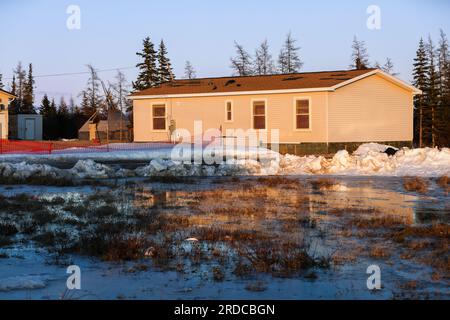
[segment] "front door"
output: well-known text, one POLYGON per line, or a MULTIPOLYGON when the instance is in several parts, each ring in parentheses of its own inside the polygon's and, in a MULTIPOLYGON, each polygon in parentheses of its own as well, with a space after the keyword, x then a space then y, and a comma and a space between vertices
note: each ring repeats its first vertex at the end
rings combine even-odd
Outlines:
POLYGON ((34 140, 35 138, 35 119, 25 119, 25 139, 28 140, 34 140))

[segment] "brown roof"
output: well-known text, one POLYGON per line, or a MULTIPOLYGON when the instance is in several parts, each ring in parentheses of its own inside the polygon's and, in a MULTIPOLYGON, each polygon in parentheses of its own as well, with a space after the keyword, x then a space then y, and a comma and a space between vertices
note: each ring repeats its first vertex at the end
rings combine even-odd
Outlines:
POLYGON ((331 87, 374 70, 375 69, 368 69, 364 70, 328 71, 320 72, 311 72, 291 74, 283 74, 259 76, 245 76, 210 78, 192 79, 176 80, 164 83, 157 87, 145 89, 139 92, 135 92, 130 96, 162 95, 175 94, 223 93, 229 92, 250 91, 278 90, 293 89, 305 89, 331 87))
MULTIPOLYGON (((102 132, 106 132, 107 130, 111 132, 116 131, 120 131, 120 122, 121 118, 120 115, 120 111, 110 111, 109 113, 108 120, 102 120, 98 121, 97 127, 97 131, 102 132)), ((83 125, 79 130, 79 132, 89 132, 89 124, 92 122, 88 120, 83 125)), ((127 127, 130 123, 126 116, 124 115, 123 114, 122 130, 127 130, 127 127)))

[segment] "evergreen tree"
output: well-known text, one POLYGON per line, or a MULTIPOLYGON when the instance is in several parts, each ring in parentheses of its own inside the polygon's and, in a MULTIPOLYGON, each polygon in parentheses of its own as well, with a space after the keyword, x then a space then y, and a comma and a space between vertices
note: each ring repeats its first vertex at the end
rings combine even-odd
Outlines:
POLYGON ((369 66, 369 56, 364 41, 359 41, 355 35, 353 40, 352 47, 352 63, 350 66, 351 69, 355 69, 360 70, 367 69, 369 66))
POLYGON ((132 84, 134 90, 138 91, 143 90, 147 88, 153 87, 158 85, 158 72, 156 64, 157 57, 157 53, 154 48, 154 46, 149 37, 146 37, 143 41, 143 48, 141 52, 135 53, 144 60, 136 65, 140 71, 138 75, 137 80, 132 84))
POLYGON ((0 89, 3 89, 4 87, 4 85, 2 81, 2 77, 3 77, 1 73, 0 74, 0 89))
POLYGON ((231 67, 234 71, 234 73, 240 76, 247 76, 252 74, 252 67, 251 56, 245 51, 244 47, 236 42, 235 41, 236 56, 231 58, 231 67))
POLYGON ((39 114, 43 115, 44 117, 47 116, 51 115, 52 113, 50 100, 48 98, 47 94, 44 94, 44 97, 42 98, 41 105, 39 110, 39 114))
POLYGON ((255 54, 254 68, 255 74, 260 75, 266 75, 273 74, 275 73, 275 69, 272 57, 269 51, 269 46, 266 38, 260 45, 259 48, 256 49, 255 54))
POLYGON ((90 76, 88 80, 86 89, 82 91, 81 95, 83 100, 82 101, 82 106, 81 110, 83 114, 87 117, 91 116, 97 111, 101 111, 102 108, 104 108, 104 101, 100 92, 100 81, 96 71, 92 65, 88 65, 89 73, 90 71, 90 76))
POLYGON ((168 53, 165 45, 163 40, 161 40, 157 56, 158 64, 158 84, 160 84, 166 82, 171 81, 175 78, 172 69, 170 61, 168 57, 167 56, 168 53))
POLYGON ((21 62, 19 62, 17 66, 13 71, 14 74, 13 79, 13 84, 14 90, 13 94, 17 97, 16 98, 10 106, 9 109, 9 114, 18 114, 22 112, 24 96, 24 89, 26 81, 26 73, 22 66, 21 62))
POLYGON ((425 134, 428 136, 429 142, 433 147, 436 146, 438 130, 437 125, 437 117, 438 95, 438 77, 436 69, 436 53, 434 44, 431 37, 430 35, 426 46, 429 65, 428 66, 428 72, 427 77, 428 83, 425 89, 425 94, 427 109, 428 113, 426 118, 427 122, 425 134))
POLYGON ((24 84, 23 95, 23 103, 21 113, 28 114, 35 114, 36 112, 34 106, 34 85, 35 83, 33 75, 33 68, 31 62, 29 65, 28 75, 24 84))
POLYGON ((303 63, 300 58, 298 52, 301 48, 295 46, 296 40, 292 38, 291 32, 289 32, 287 36, 284 44, 280 52, 278 59, 278 66, 280 73, 285 74, 297 73, 302 69, 303 63))
MULTIPOLYGON (((428 85, 428 81, 427 77, 429 64, 428 63, 428 58, 425 45, 423 39, 420 40, 413 66, 414 66, 413 74, 414 82, 414 86, 421 90, 422 90, 424 93, 428 85)), ((414 99, 415 110, 414 111, 414 125, 415 140, 419 142, 419 147, 422 147, 424 144, 424 131, 425 103, 425 99, 423 95, 416 95, 414 99)))
POLYGON ((379 69, 393 76, 397 76, 399 74, 394 71, 394 65, 392 61, 388 56, 384 65, 380 65, 377 61, 375 64, 375 68, 379 69))
POLYGON ((185 66, 185 75, 184 75, 186 79, 195 79, 196 77, 196 72, 193 67, 190 61, 186 61, 185 66))
POLYGON ((450 56, 448 40, 446 35, 442 29, 440 31, 439 47, 437 52, 438 56, 438 94, 437 127, 439 132, 438 141, 438 145, 442 147, 450 146, 450 56))

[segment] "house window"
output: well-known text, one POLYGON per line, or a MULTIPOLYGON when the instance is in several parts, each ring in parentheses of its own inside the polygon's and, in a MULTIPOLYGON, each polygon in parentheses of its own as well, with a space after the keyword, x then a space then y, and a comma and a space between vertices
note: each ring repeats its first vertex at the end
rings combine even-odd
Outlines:
POLYGON ((265 101, 254 101, 253 104, 253 129, 266 129, 266 110, 265 101))
POLYGON ((163 103, 162 105, 154 105, 152 106, 153 110, 152 109, 153 125, 153 130, 166 130, 166 107, 163 103))
POLYGON ((226 111, 225 117, 226 115, 226 121, 228 122, 232 122, 233 120, 233 106, 232 101, 226 101, 226 108, 225 113, 226 111))
POLYGON ((296 100, 296 107, 295 111, 296 123, 296 129, 298 129, 305 130, 310 129, 310 103, 309 99, 302 99, 300 100, 296 100))

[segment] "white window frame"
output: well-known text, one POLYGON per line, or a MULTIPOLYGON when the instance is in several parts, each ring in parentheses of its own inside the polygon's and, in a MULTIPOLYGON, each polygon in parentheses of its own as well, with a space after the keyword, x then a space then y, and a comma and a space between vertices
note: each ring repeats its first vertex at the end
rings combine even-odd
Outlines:
POLYGON ((234 105, 233 100, 226 100, 225 103, 225 122, 230 123, 234 122, 234 105), (231 120, 228 120, 228 103, 232 104, 231 105, 231 120))
POLYGON ((308 132, 312 131, 312 98, 308 96, 309 97, 294 97, 293 100, 293 125, 294 131, 303 132, 308 132), (307 129, 297 128, 297 101, 302 101, 307 100, 309 105, 309 114, 308 112, 309 118, 308 116, 309 124, 309 128, 307 129))
MULTIPOLYGON (((165 103, 156 103, 156 102, 151 104, 151 127, 153 132, 166 132, 168 131, 167 120, 168 119, 167 114, 167 104, 165 103), (154 106, 164 106, 165 112, 165 117, 164 115, 165 123, 165 129, 154 129, 154 113, 153 115, 154 110, 154 106)), ((163 117, 158 117, 161 118, 163 117)))
POLYGON ((251 119, 250 127, 252 130, 263 131, 267 131, 268 127, 268 122, 267 103, 267 98, 254 98, 252 99, 251 100, 251 119), (255 129, 254 126, 254 102, 264 102, 264 106, 265 122, 265 129, 255 129))

